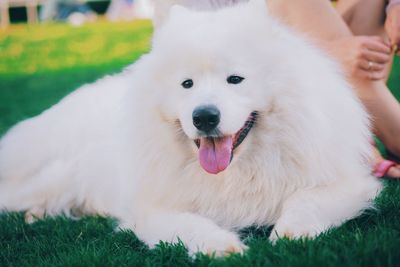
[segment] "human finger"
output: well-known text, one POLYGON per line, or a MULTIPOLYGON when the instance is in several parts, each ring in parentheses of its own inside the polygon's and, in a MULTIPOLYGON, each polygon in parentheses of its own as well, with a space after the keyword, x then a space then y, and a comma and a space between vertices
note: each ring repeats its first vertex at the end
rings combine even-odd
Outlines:
POLYGON ((399 56, 400 56, 400 50, 398 46, 399 45, 393 45, 392 49, 393 53, 399 56))
POLYGON ((367 71, 380 71, 384 70, 385 66, 385 64, 383 64, 371 61, 363 60, 360 64, 360 68, 367 71))
POLYGON ((374 40, 369 40, 365 42, 365 47, 369 50, 382 53, 389 54, 391 53, 391 48, 390 44, 388 44, 382 41, 374 40))
POLYGON ((392 31, 390 35, 388 33, 390 40, 392 46, 395 45, 399 45, 400 43, 400 29, 395 30, 397 31, 392 31))
POLYGON ((368 61, 376 62, 377 63, 384 64, 389 62, 391 58, 391 55, 377 52, 369 50, 365 50, 362 54, 362 57, 368 61))
POLYGON ((378 42, 386 46, 390 49, 390 44, 391 46, 390 40, 387 39, 389 38, 384 38, 380 36, 372 36, 368 38, 370 38, 370 39, 378 42))

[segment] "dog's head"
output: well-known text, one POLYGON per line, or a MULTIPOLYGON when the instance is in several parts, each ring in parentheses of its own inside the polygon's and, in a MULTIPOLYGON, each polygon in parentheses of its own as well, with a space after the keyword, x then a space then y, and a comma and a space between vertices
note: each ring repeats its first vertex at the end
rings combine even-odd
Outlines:
POLYGON ((279 59, 275 55, 279 45, 274 39, 274 22, 268 18, 264 0, 254 0, 249 3, 212 12, 194 12, 179 6, 172 8, 169 20, 155 32, 152 54, 158 63, 157 82, 163 91, 159 107, 163 117, 179 125, 197 153, 200 164, 208 173, 216 174, 225 170, 233 159, 252 144, 251 140, 254 136, 258 121, 272 101, 274 84, 274 72, 279 72, 275 61, 279 59))

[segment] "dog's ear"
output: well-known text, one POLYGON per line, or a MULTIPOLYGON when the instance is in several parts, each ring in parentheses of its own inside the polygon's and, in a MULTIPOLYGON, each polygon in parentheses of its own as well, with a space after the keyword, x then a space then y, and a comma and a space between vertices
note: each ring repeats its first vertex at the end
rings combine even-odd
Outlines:
POLYGON ((153 24, 155 28, 157 28, 165 22, 168 18, 173 17, 179 16, 181 14, 189 12, 187 8, 185 8, 179 0, 155 0, 153 1, 155 9, 155 10, 153 18, 153 24))
POLYGON ((181 16, 185 14, 189 13, 189 10, 185 7, 181 5, 177 4, 175 4, 170 8, 169 13, 169 15, 167 16, 172 17, 181 16))

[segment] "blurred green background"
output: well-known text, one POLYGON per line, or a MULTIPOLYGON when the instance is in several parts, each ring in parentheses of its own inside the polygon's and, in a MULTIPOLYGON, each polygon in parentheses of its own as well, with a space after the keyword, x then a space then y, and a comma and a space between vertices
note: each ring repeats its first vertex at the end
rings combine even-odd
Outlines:
POLYGON ((74 27, 67 24, 58 23, 29 25, 23 24, 12 25, 0 33, 0 134, 19 120, 35 115, 56 102, 68 93, 84 83, 91 82, 106 74, 118 72, 125 66, 133 62, 142 54, 149 50, 152 27, 150 20, 136 20, 132 22, 116 22, 112 23, 101 20, 95 23, 86 24, 80 27, 74 27))
POLYGON ((84 25, 80 27, 73 27, 66 24, 54 24, 32 25, 21 24, 12 26, 4 32, 0 32, 0 75, 17 75, 45 73, 56 71, 79 68, 84 68, 109 65, 120 66, 131 63, 140 55, 148 50, 151 30, 151 22, 147 21, 143 21, 114 23, 109 23, 105 21, 84 25))

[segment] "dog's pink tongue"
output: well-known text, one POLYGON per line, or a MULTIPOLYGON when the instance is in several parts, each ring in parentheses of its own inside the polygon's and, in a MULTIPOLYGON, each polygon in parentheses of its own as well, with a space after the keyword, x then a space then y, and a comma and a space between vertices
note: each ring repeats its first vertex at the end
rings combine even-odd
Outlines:
POLYGON ((199 157, 200 163, 204 170, 212 174, 216 174, 226 169, 230 163, 232 151, 233 137, 224 137, 222 138, 201 138, 200 140, 199 157))

